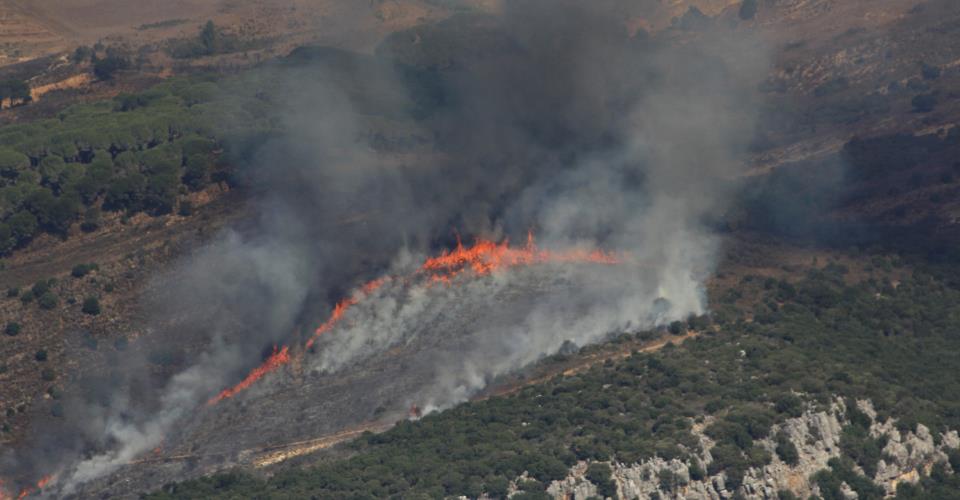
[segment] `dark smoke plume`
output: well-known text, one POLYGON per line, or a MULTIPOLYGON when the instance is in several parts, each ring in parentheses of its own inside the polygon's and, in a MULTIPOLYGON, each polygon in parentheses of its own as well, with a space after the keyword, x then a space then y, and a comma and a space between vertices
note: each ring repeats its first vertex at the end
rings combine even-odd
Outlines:
MULTIPOLYGON (((452 244, 454 233, 522 242, 528 230, 535 230, 540 246, 600 248, 628 252, 636 265, 600 272, 573 268, 559 270, 577 292, 573 297, 543 299, 515 325, 479 328, 439 363, 441 375, 421 395, 438 409, 475 394, 490 378, 557 351, 566 339, 584 345, 623 329, 648 327, 707 311, 702 283, 713 267, 718 243, 705 222, 726 210, 754 124, 753 88, 763 78, 767 61, 761 43, 724 31, 631 33, 627 22, 649 5, 634 1, 515 0, 505 2, 499 13, 463 15, 389 36, 374 56, 352 55, 329 49, 303 49, 280 66, 286 135, 265 140, 248 163, 245 180, 256 191, 255 218, 227 231, 156 280, 150 299, 155 334, 209 339, 190 367, 167 381, 147 407, 136 406, 123 388, 90 415, 69 443, 44 459, 62 468, 61 480, 70 487, 108 473, 155 446, 206 400, 258 362, 265 346, 286 341, 323 320, 333 302, 361 282, 385 273, 406 272, 425 255, 452 244), (370 132, 393 126, 402 130, 392 142, 370 132)), ((325 339, 307 363, 317 371, 342 371, 355 360, 401 342, 442 302, 489 295, 510 285, 513 276, 497 276, 456 289, 415 292, 384 289, 354 313, 356 321, 325 339)), ((134 374, 141 359, 124 368, 134 374)))

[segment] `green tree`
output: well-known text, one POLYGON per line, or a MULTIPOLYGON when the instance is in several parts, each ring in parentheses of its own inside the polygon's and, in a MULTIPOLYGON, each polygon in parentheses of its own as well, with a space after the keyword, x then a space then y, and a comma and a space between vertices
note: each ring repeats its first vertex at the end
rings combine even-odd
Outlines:
POLYGON ((109 55, 102 59, 94 57, 93 61, 94 67, 94 74, 99 80, 106 81, 112 80, 116 72, 129 68, 130 64, 129 60, 125 57, 118 55, 109 55))
POLYGON ((10 99, 13 104, 29 102, 31 99, 31 94, 29 84, 22 80, 13 79, 9 79, 4 81, 0 82, 0 99, 10 99))
POLYGON ((38 305, 43 309, 49 310, 54 308, 58 306, 59 301, 57 296, 52 291, 48 291, 38 297, 38 305))
POLYGON ((603 497, 617 497, 616 485, 612 480, 612 472, 608 464, 600 463, 593 463, 588 466, 586 473, 586 478, 592 483, 597 486, 599 494, 603 497))
POLYGON ((89 315, 99 315, 101 311, 100 305, 99 301, 97 297, 87 297, 84 301, 82 305, 82 312, 89 315))
POLYGON ((782 461, 787 464, 793 466, 797 465, 799 462, 799 454, 796 447, 786 434, 781 432, 776 435, 776 447, 775 451, 782 461))
POLYGON ((212 20, 208 20, 202 29, 200 35, 200 41, 205 50, 205 53, 209 55, 219 52, 220 48, 220 37, 219 32, 212 20))
POLYGON ((30 166, 30 159, 25 155, 17 151, 4 147, 0 147, 0 176, 12 179, 18 177, 20 172, 30 166))
POLYGON ((84 264, 77 264, 72 268, 71 275, 76 278, 81 278, 85 276, 91 272, 98 269, 98 265, 93 263, 86 263, 84 264))
POLYGON ((5 328, 4 333, 9 336, 16 336, 20 333, 21 329, 21 325, 16 322, 8 322, 5 328))
POLYGON ((10 217, 7 221, 11 236, 18 246, 22 246, 29 242, 37 232, 39 225, 35 216, 31 213, 27 211, 19 211, 10 217))
POLYGON ((76 48, 72 56, 73 62, 78 64, 83 63, 90 60, 94 56, 94 52, 92 48, 85 46, 81 45, 76 48))
POLYGON ((0 255, 5 255, 12 251, 17 245, 17 240, 13 235, 13 233, 9 225, 5 223, 0 223, 0 255))

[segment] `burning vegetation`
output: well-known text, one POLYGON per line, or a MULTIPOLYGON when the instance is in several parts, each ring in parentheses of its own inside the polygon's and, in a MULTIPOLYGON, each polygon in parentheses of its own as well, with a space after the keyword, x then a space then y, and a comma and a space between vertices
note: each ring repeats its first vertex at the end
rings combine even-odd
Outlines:
MULTIPOLYGON (((403 280, 407 283, 421 276, 426 276, 428 286, 437 283, 452 285, 455 278, 469 272, 478 278, 515 267, 549 263, 589 263, 607 265, 615 265, 623 262, 623 256, 606 251, 577 248, 560 251, 553 251, 539 248, 531 231, 524 247, 512 247, 506 239, 500 242, 479 238, 471 246, 464 246, 459 237, 456 248, 442 252, 439 256, 427 258, 417 271, 403 280)), ((357 292, 336 303, 329 319, 316 328, 305 344, 306 349, 310 349, 319 337, 333 329, 344 317, 348 310, 379 289, 393 277, 387 276, 366 283, 360 287, 357 292)), ((266 375, 289 363, 291 359, 287 345, 279 349, 275 346, 272 354, 260 365, 253 370, 239 383, 222 391, 207 402, 208 407, 234 396, 251 386, 266 375)))
POLYGON ((276 370, 290 361, 289 349, 287 345, 279 349, 275 345, 273 352, 263 363, 248 374, 243 381, 232 387, 224 390, 208 401, 207 405, 213 405, 224 399, 229 398, 246 389, 267 374, 276 370))
POLYGON ((28 486, 21 489, 16 497, 11 496, 7 492, 3 491, 4 481, 0 481, 0 500, 12 500, 16 498, 16 500, 21 500, 35 493, 40 491, 53 480, 53 475, 46 475, 36 482, 35 486, 28 486))

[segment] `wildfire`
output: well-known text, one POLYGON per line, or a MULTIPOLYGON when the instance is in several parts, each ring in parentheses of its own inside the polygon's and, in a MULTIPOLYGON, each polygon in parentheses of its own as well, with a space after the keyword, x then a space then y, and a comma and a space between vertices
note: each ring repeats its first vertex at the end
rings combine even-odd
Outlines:
MULTIPOLYGON (((18 500, 22 500, 42 489, 53 480, 53 475, 46 475, 37 482, 35 486, 31 486, 21 489, 16 498, 18 500)), ((0 500, 13 500, 12 496, 2 490, 0 490, 0 500)), ((3 486, 4 482, 0 480, 0 488, 3 486)))
POLYGON ((223 390, 219 394, 208 401, 206 405, 213 405, 224 399, 230 398, 249 387, 265 375, 276 370, 290 361, 289 349, 286 345, 279 349, 275 346, 273 352, 261 365, 256 368, 242 381, 233 387, 223 390))
MULTIPOLYGON (((599 250, 574 249, 561 251, 554 251, 537 248, 532 232, 528 233, 527 242, 523 247, 511 247, 507 240, 498 243, 491 240, 478 239, 468 248, 459 239, 456 248, 427 259, 410 278, 420 275, 426 275, 429 283, 440 283, 451 284, 454 278, 469 270, 479 277, 514 267, 546 263, 591 263, 607 265, 621 264, 623 258, 616 254, 599 250)), ((365 283, 351 296, 343 299, 336 304, 329 318, 315 329, 312 335, 305 343, 307 349, 311 348, 320 336, 334 328, 344 317, 348 310, 392 279, 388 276, 365 283)), ((286 345, 278 352, 275 347, 274 354, 256 368, 240 383, 223 391, 206 404, 213 405, 242 391, 267 374, 291 361, 286 345)))
POLYGON ((341 320, 348 309, 354 305, 358 304, 361 298, 370 294, 382 286, 390 277, 385 277, 368 282, 360 287, 361 295, 354 295, 346 299, 342 300, 336 304, 330 318, 316 329, 311 338, 305 343, 308 349, 313 346, 318 337, 330 330, 341 320))
POLYGON ((518 266, 552 262, 563 263, 581 262, 610 265, 622 263, 622 259, 615 254, 598 250, 573 249, 559 252, 539 249, 536 244, 532 233, 528 233, 527 243, 524 247, 518 248, 511 247, 506 239, 500 243, 479 238, 471 247, 465 247, 459 239, 455 250, 444 252, 438 256, 427 259, 419 271, 429 275, 432 282, 451 283, 452 279, 468 269, 480 276, 491 274, 497 271, 518 266))

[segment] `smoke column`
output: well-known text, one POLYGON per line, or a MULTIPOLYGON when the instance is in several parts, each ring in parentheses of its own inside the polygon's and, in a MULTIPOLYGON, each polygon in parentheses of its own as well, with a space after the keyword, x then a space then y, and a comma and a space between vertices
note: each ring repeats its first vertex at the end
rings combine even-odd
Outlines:
MULTIPOLYGON (((460 16, 388 37, 374 55, 345 59, 333 51, 309 63, 278 65, 285 134, 260 145, 246 172, 246 182, 256 188, 255 218, 226 231, 153 283, 148 302, 155 333, 169 339, 206 337, 208 347, 193 357, 191 367, 168 380, 148 406, 133 405, 129 393, 145 360, 132 358, 123 369, 130 374, 105 407, 77 410, 88 416, 68 444, 58 440, 57 460, 47 454, 32 461, 60 464, 59 481, 69 488, 104 475, 155 447, 209 398, 257 363, 265 346, 287 342, 302 325, 315 326, 353 286, 381 275, 406 273, 438 248, 450 247, 454 228, 467 240, 477 236, 522 242, 531 227, 544 248, 578 247, 628 252, 638 265, 599 270, 592 267, 552 266, 550 279, 563 281, 575 294, 552 294, 532 303, 514 324, 473 325, 437 363, 436 378, 419 396, 433 408, 443 408, 464 400, 498 375, 557 351, 566 339, 583 346, 620 330, 644 328, 707 311, 702 283, 713 269, 719 243, 708 227, 709 220, 722 214, 732 197, 754 123, 754 88, 767 71, 766 53, 758 41, 719 27, 693 33, 676 30, 654 36, 629 31, 628 22, 650 6, 634 1, 515 0, 505 2, 497 14, 460 16), (409 141, 429 144, 405 156, 371 142, 372 122, 400 123, 409 141), (78 454, 91 445, 102 452, 78 454)), ((515 285, 544 279, 531 271, 493 276, 454 288, 404 289, 388 284, 351 312, 351 323, 323 337, 307 360, 308 368, 321 372, 344 370, 357 360, 406 341, 447 304, 495 296, 515 285)))

